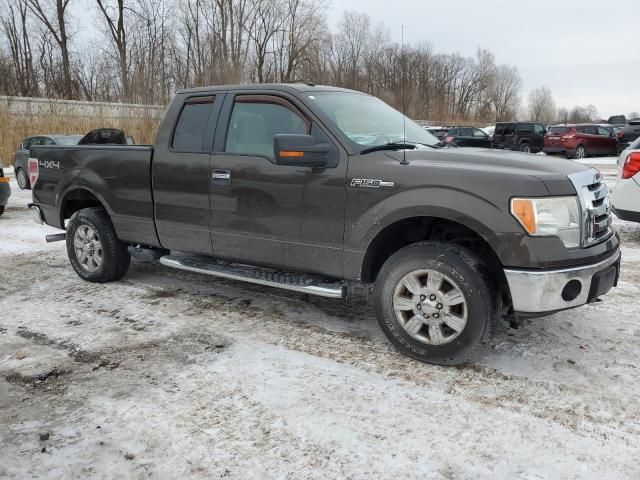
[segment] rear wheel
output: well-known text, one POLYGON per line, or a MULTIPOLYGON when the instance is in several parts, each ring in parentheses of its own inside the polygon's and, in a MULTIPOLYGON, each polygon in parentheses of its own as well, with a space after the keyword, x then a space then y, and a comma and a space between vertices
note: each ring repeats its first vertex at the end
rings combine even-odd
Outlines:
POLYGON ((3 204, 1 207, 0 205, 0 215, 2 215, 4 213, 5 207, 3 204))
POLYGON ((583 145, 578 145, 572 157, 572 158, 577 159, 581 159, 586 158, 587 154, 586 147, 583 145))
POLYGON ((126 245, 117 238, 115 230, 111 221, 105 210, 101 208, 86 208, 75 213, 69 221, 66 239, 68 257, 76 273, 85 280, 100 283, 115 281, 123 277, 129 268, 130 256, 126 245))
POLYGON ((377 316, 382 329, 390 340, 402 353, 424 362, 449 365, 462 363, 476 357, 481 349, 488 345, 498 317, 496 306, 498 301, 478 259, 473 253, 459 246, 435 242, 422 242, 401 249, 388 259, 378 276, 375 293, 377 316))
POLYGON ((15 173, 16 175, 16 180, 20 189, 24 190, 25 189, 30 189, 30 183, 29 178, 26 172, 22 168, 18 168, 15 173))

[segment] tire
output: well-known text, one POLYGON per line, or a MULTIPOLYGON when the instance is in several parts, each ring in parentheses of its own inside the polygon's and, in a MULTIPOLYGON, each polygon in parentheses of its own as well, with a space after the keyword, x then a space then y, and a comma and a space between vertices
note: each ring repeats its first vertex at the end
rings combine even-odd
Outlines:
POLYGON ((587 157, 587 151, 585 146, 581 144, 576 147, 576 148, 571 157, 571 158, 576 159, 582 159, 587 157))
POLYGON ((1 206, 0 207, 0 215, 2 215, 3 214, 5 210, 5 206, 3 205, 1 206))
POLYGON ((130 255, 126 244, 118 239, 112 223, 106 211, 102 208, 93 207, 80 210, 73 215, 68 223, 66 239, 67 251, 70 262, 79 277, 87 281, 101 283, 116 281, 122 278, 126 273, 130 264, 130 255))
POLYGON ((18 168, 15 172, 16 180, 20 189, 23 190, 27 189, 31 189, 30 184, 29 177, 27 173, 25 172, 23 168, 18 168))
POLYGON ((520 146, 520 151, 524 153, 531 153, 531 148, 529 144, 527 143, 522 143, 520 146))
POLYGON ((499 317, 499 298, 477 256, 465 248, 450 244, 435 242, 421 242, 403 248, 390 257, 383 266, 377 278, 374 295, 376 312, 380 326, 392 344, 404 354, 423 362, 444 365, 457 365, 478 357, 483 349, 488 346, 499 317), (418 275, 418 284, 410 283, 421 292, 421 296, 415 295, 405 286, 408 277, 418 275), (440 276, 439 289, 428 289, 431 277, 436 285, 440 276), (422 318, 415 314, 415 308, 419 308, 422 318), (413 307, 419 298, 421 307, 413 307), (453 301, 445 301, 450 293, 453 301), (441 301, 448 304, 443 308, 441 301), (422 277, 417 272, 425 272, 422 277), (409 308, 414 310, 402 311, 409 308))

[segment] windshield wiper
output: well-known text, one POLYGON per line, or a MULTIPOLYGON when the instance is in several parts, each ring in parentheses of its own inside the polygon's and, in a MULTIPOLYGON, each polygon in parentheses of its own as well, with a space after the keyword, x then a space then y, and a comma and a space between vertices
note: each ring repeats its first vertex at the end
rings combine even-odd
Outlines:
POLYGON ((365 154, 378 151, 393 150, 411 149, 415 149, 416 145, 412 143, 396 142, 391 142, 383 144, 374 146, 363 149, 359 154, 365 154))

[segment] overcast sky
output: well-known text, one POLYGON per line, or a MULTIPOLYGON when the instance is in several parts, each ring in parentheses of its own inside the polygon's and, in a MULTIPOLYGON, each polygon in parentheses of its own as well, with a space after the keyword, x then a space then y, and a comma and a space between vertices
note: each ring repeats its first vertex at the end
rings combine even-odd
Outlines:
POLYGON ((393 40, 400 40, 402 24, 405 28, 405 42, 429 42, 439 54, 458 52, 464 55, 473 55, 479 47, 487 48, 496 55, 496 62, 517 65, 524 82, 524 100, 529 90, 545 85, 551 88, 558 107, 594 104, 605 119, 610 115, 640 110, 640 0, 534 0, 528 1, 474 0, 435 1, 429 0, 333 0, 333 7, 329 11, 330 27, 336 25, 343 10, 349 9, 368 13, 374 24, 382 23, 390 29, 393 40))
MULTIPOLYGON (((529 90, 543 86, 551 87, 558 107, 571 108, 576 105, 595 104, 601 117, 640 111, 640 0, 529 0, 453 0, 333 0, 327 14, 330 28, 335 31, 343 10, 355 10, 370 15, 373 26, 381 22, 388 28, 394 40, 400 41, 402 24, 405 28, 405 41, 410 43, 429 42, 438 53, 459 53, 468 56, 474 55, 479 47, 486 48, 494 52, 497 62, 517 65, 524 82, 523 98, 525 102, 529 90)), ((93 16, 95 2, 90 0, 76 2, 75 16, 83 19, 80 37, 89 38, 95 37, 93 16)))

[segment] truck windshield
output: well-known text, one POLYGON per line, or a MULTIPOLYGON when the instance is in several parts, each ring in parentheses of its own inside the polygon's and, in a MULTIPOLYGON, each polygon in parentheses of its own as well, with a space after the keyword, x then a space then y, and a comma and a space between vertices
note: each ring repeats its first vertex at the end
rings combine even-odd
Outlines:
MULTIPOLYGON (((320 92, 307 95, 309 99, 316 104, 323 113, 353 142, 358 146, 367 148, 376 145, 405 141, 405 137, 403 133, 403 115, 399 112, 375 97, 363 94, 347 92, 320 92)), ((414 143, 432 146, 438 145, 439 141, 436 137, 407 117, 405 117, 406 143, 414 143)))

